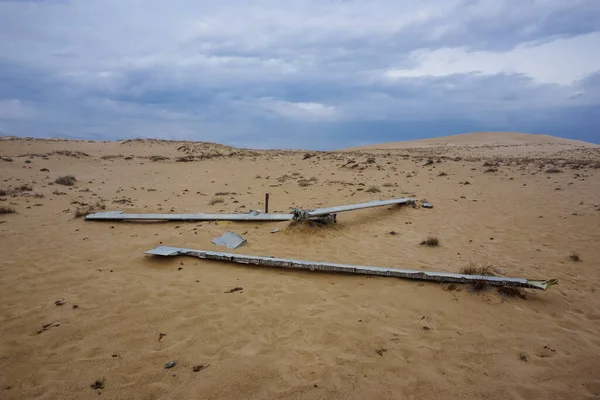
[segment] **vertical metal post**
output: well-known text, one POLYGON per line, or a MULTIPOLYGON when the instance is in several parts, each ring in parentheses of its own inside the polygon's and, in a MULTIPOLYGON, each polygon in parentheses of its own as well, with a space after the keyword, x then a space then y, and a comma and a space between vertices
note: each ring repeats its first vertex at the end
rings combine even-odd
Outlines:
POLYGON ((269 193, 266 193, 265 196, 265 213, 268 213, 269 211, 269 193))

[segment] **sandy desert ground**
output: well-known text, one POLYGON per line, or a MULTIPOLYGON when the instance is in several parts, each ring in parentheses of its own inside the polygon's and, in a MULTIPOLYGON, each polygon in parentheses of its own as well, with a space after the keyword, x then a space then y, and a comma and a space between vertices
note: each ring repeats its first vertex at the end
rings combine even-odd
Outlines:
POLYGON ((142 140, 103 142, 1 138, 0 143, 0 206, 17 212, 0 215, 0 399, 505 399, 589 399, 600 397, 600 146, 544 136, 486 133, 334 152, 258 151, 201 143, 142 140), (470 263, 489 265, 504 276, 538 279, 557 278, 560 284, 545 291, 524 290, 525 298, 500 294, 494 287, 474 292, 470 286, 250 267, 183 257, 156 259, 142 253, 160 245, 353 264, 457 272, 470 263), (379 208, 339 214, 337 224, 324 227, 294 226, 285 223, 145 223, 91 222, 75 216, 95 208, 133 212, 242 212, 262 208, 265 192, 271 193, 271 211, 286 211, 293 206, 309 208, 407 196, 431 202, 435 208, 379 208), (244 235, 249 243, 231 251, 211 244, 211 239, 229 230, 244 235), (72 187, 54 183, 57 177, 71 174, 78 180, 72 187), (429 234, 440 238, 439 248, 418 245, 429 234), (163 367, 175 359, 178 365, 170 370, 163 367))

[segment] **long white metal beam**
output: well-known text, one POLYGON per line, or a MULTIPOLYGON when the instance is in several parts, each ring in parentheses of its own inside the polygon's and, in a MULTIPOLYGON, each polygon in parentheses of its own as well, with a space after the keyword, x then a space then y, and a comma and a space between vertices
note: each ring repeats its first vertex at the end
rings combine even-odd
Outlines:
POLYGON ((217 260, 252 265, 286 268, 304 270, 371 275, 440 282, 459 283, 471 283, 483 281, 490 286, 509 287, 519 287, 544 290, 558 283, 557 279, 539 280, 531 280, 520 278, 513 278, 489 276, 460 274, 441 272, 432 272, 415 270, 352 265, 268 257, 255 256, 172 247, 166 246, 161 246, 146 252, 146 254, 165 256, 187 255, 204 259, 217 260))
POLYGON ((273 214, 259 213, 255 214, 251 213, 243 214, 207 214, 203 213, 189 214, 126 214, 120 211, 113 211, 109 212, 103 212, 86 215, 86 220, 155 220, 178 221, 215 221, 219 220, 236 221, 288 221, 293 218, 293 214, 273 214))
MULTIPOLYGON (((127 214, 120 211, 110 211, 91 214, 86 216, 86 220, 156 220, 179 221, 215 221, 219 220, 236 221, 288 221, 294 219, 295 213, 277 213, 273 214, 265 213, 254 213, 214 214, 197 213, 195 214, 127 214)), ((398 198, 400 199, 380 200, 357 204, 325 208, 319 208, 311 210, 301 210, 303 215, 311 218, 315 218, 337 213, 367 208, 401 204, 413 204, 415 199, 407 198, 398 198)))

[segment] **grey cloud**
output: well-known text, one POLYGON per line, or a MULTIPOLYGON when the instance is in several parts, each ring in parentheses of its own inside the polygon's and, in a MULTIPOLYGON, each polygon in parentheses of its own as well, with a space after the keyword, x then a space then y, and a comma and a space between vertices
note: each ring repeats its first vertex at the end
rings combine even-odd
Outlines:
POLYGON ((482 75, 470 74, 390 80, 383 77, 385 69, 411 67, 416 61, 409 57, 410 51, 458 46, 473 50, 504 51, 524 43, 535 43, 597 31, 600 18, 600 2, 588 0, 567 1, 551 0, 524 2, 506 0, 493 2, 465 0, 393 1, 242 1, 224 2, 180 0, 169 1, 76 1, 0 2, 0 104, 4 104, 4 114, 0 113, 0 129, 22 135, 55 135, 109 139, 139 136, 212 140, 265 147, 307 146, 331 148, 364 140, 391 140, 498 127, 517 131, 521 126, 537 131, 546 127, 543 115, 567 115, 600 104, 598 73, 581 80, 571 87, 536 83, 529 77, 517 74, 482 75), (9 111, 21 118, 8 118, 9 111))

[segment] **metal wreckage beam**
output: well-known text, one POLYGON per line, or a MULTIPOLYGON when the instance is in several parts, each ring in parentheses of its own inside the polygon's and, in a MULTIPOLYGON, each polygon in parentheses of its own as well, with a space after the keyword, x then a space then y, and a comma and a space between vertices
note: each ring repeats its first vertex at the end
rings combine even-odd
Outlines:
POLYGON ((516 287, 545 290, 559 282, 555 279, 541 280, 531 280, 520 278, 513 278, 489 276, 460 274, 441 272, 435 272, 367 266, 350 265, 269 257, 255 256, 218 252, 161 246, 146 252, 146 254, 161 256, 172 256, 183 255, 212 260, 224 261, 242 264, 293 269, 304 270, 379 276, 449 283, 469 283, 484 282, 490 286, 507 287, 516 287))
POLYGON ((416 200, 410 198, 398 198, 400 199, 380 200, 358 204, 308 210, 293 209, 291 213, 262 213, 258 212, 225 214, 206 214, 202 213, 192 214, 126 214, 120 211, 113 211, 90 214, 86 216, 86 220, 156 220, 179 221, 282 221, 297 220, 320 219, 335 222, 337 213, 382 206, 407 204, 414 205, 416 200))

